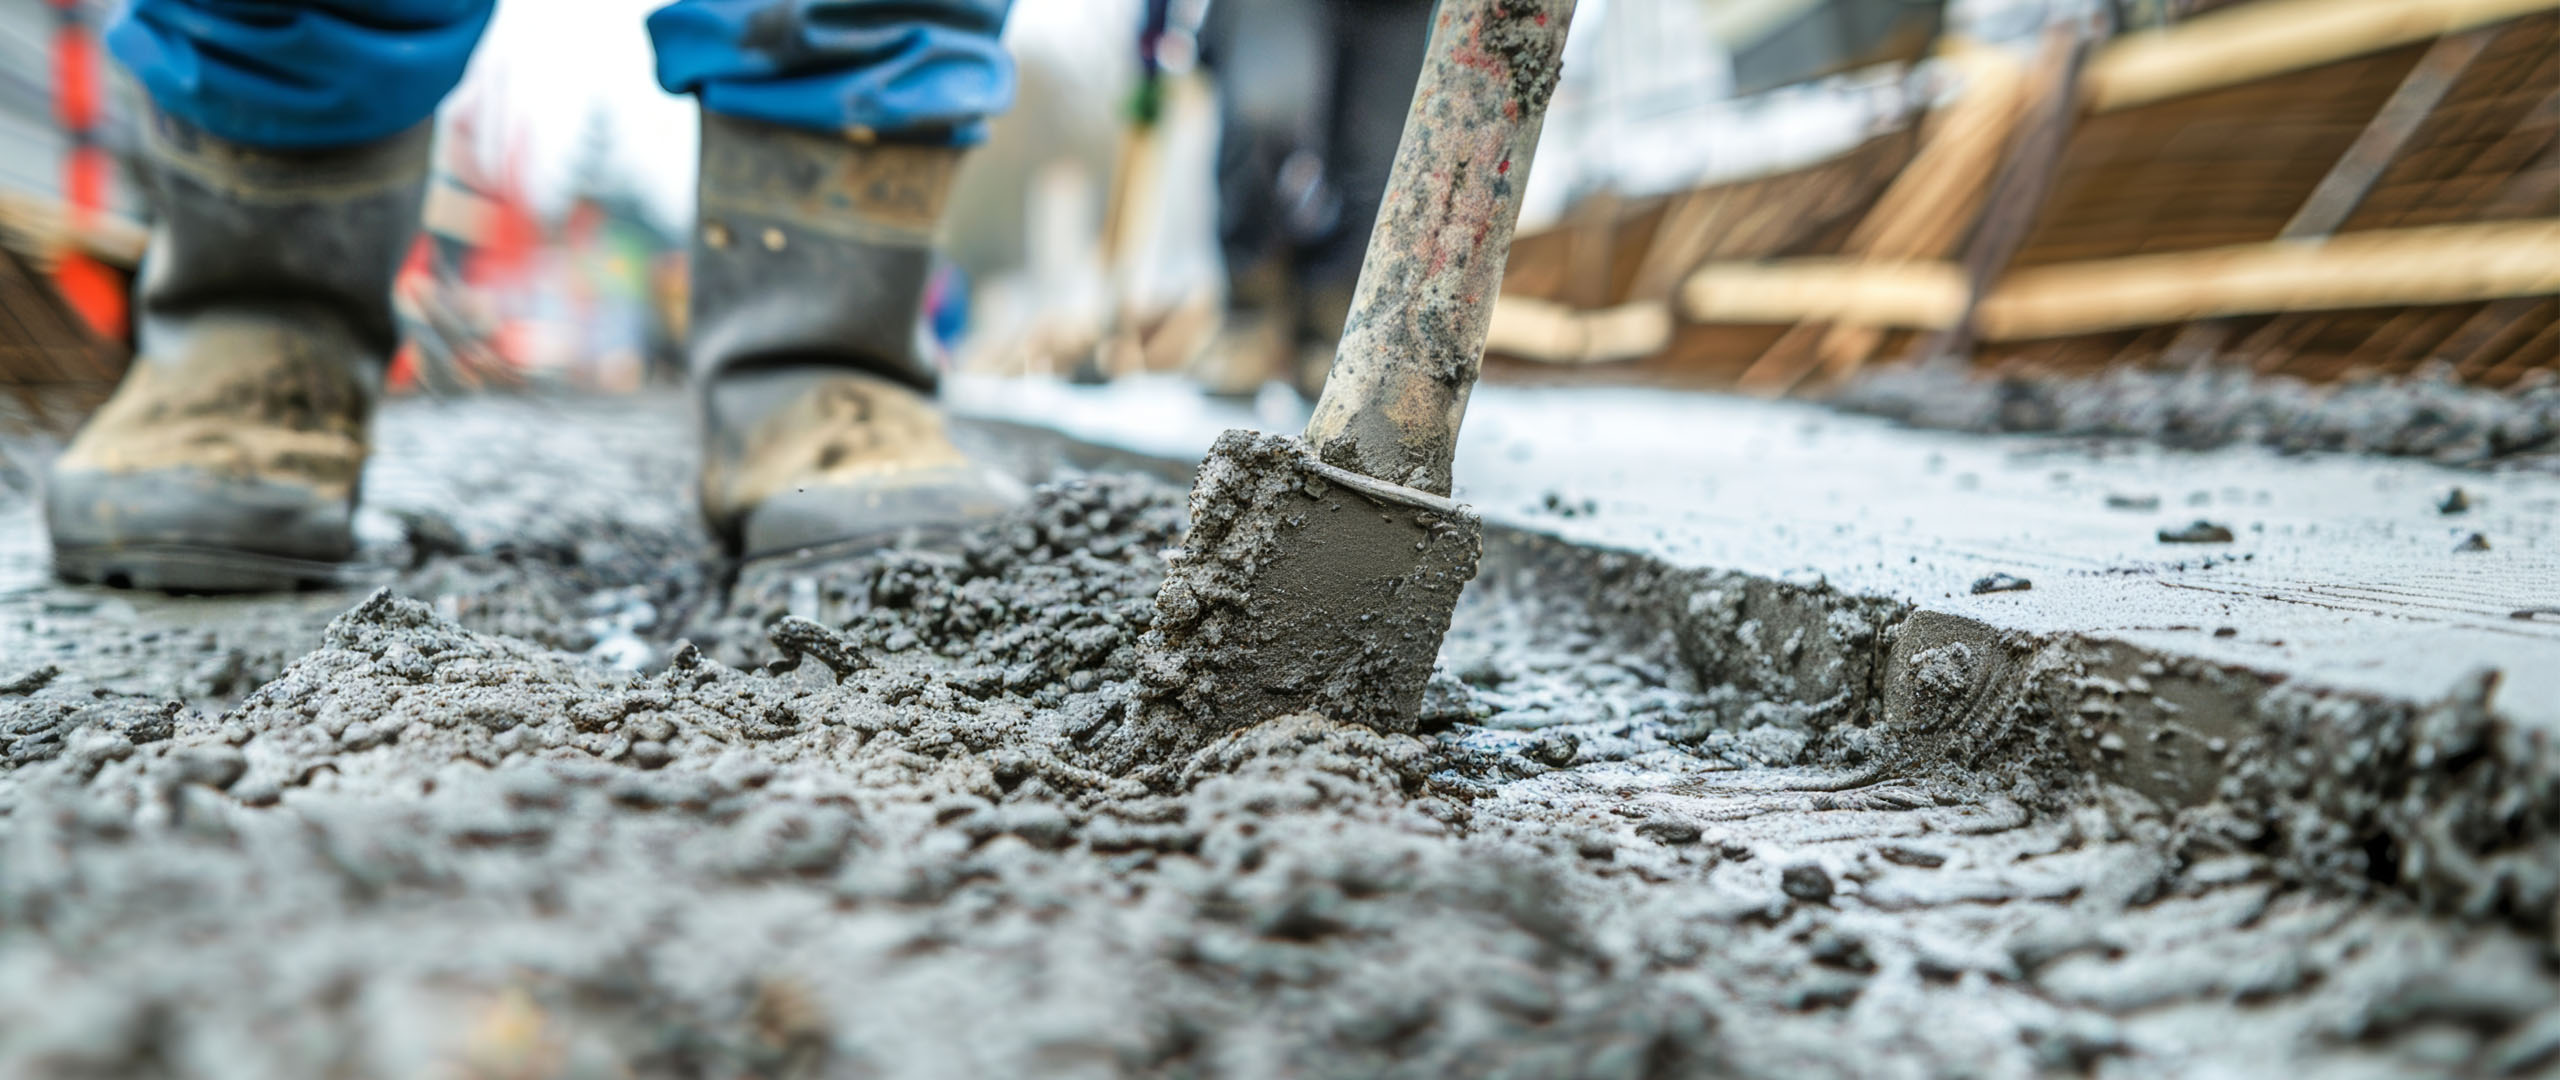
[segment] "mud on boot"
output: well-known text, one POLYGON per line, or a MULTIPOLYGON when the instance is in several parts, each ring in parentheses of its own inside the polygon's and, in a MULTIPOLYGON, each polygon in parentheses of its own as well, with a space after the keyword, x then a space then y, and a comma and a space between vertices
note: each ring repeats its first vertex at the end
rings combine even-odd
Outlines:
POLYGON ((973 522, 995 515, 1020 499, 1019 489, 969 461, 950 439, 941 411, 921 392, 899 382, 847 369, 797 365, 791 368, 729 373, 708 388, 708 438, 699 497, 706 519, 734 552, 753 559, 817 549, 840 550, 946 536, 973 522))
POLYGON ((367 453, 369 421, 396 338, 389 287, 417 226, 432 131, 425 125, 374 144, 318 151, 266 151, 222 141, 169 117, 155 115, 147 126, 145 154, 157 216, 137 289, 137 355, 119 388, 51 467, 45 495, 55 572, 69 580, 181 591, 263 590, 336 580, 355 549, 351 524, 367 453))
POLYGON ((919 534, 944 533, 1002 510, 1020 497, 1018 486, 970 463, 949 438, 943 416, 929 396, 936 381, 919 319, 934 238, 962 152, 959 147, 800 131, 705 112, 702 117, 699 226, 693 243, 690 366, 701 403, 705 449, 699 496, 706 523, 731 553, 750 558, 883 544, 919 534))
POLYGON ((1290 281, 1288 268, 1273 263, 1248 270, 1234 285, 1217 334, 1193 357, 1186 370, 1203 392, 1216 397, 1251 398, 1270 382, 1286 383, 1308 402, 1320 395, 1350 306, 1353 281, 1290 281))
POLYGON ((1217 332, 1187 364, 1187 373, 1209 396, 1250 398, 1268 381, 1288 379, 1302 335, 1293 286, 1282 259, 1264 260, 1235 274, 1217 332))

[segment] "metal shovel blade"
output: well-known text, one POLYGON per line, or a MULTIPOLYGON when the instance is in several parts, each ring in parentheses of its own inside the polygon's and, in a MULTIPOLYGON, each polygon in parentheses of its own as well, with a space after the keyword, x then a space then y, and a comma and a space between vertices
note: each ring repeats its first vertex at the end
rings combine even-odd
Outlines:
POLYGON ((1414 731, 1421 697, 1462 588, 1475 574, 1481 550, 1481 517, 1445 498, 1326 465, 1296 437, 1230 430, 1218 440, 1202 465, 1190 497, 1192 528, 1158 595, 1153 629, 1141 640, 1141 675, 1149 697, 1180 704, 1202 739, 1291 712, 1313 712, 1391 732, 1414 731))

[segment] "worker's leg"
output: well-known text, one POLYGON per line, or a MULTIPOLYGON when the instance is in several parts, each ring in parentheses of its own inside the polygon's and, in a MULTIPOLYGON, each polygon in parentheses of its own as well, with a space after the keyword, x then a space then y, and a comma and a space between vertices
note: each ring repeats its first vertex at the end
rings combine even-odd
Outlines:
POLYGON ((106 45, 142 85, 159 111, 225 141, 271 150, 343 148, 374 142, 407 132, 425 120, 458 81, 493 9, 491 0, 133 0, 107 30, 106 45))
POLYGON ((458 79, 490 12, 490 0, 134 0, 108 29, 107 44, 151 96, 143 150, 156 215, 137 291, 137 355, 123 383, 53 466, 46 507, 57 569, 71 578, 183 589, 265 588, 319 576, 353 552, 351 526, 372 409, 395 338, 388 288, 416 227, 430 139, 428 115, 458 79))
POLYGON ((930 398, 935 372, 918 323, 933 241, 964 147, 977 139, 987 115, 1010 104, 1014 69, 997 39, 1007 9, 1004 0, 679 0, 650 16, 660 81, 669 91, 695 93, 703 106, 698 225, 693 245, 689 364, 704 403, 705 461, 700 490, 706 521, 732 549, 752 556, 952 526, 1002 506, 992 482, 956 451, 930 398))
POLYGON ((1431 0, 1327 0, 1331 13, 1327 74, 1331 81, 1319 130, 1324 187, 1332 196, 1333 213, 1326 228, 1302 235, 1292 252, 1294 320, 1298 330, 1293 377, 1302 392, 1313 398, 1321 387, 1347 317, 1426 50, 1433 7, 1431 0))
POLYGON ((1333 85, 1324 137, 1327 183, 1338 195, 1339 213, 1332 228, 1307 240, 1296 260, 1310 327, 1329 341, 1338 334, 1347 315, 1350 298, 1383 197, 1428 44, 1433 0, 1334 0, 1333 85))
POLYGON ((1216 160, 1219 241, 1229 290, 1219 333, 1192 368, 1192 375, 1212 394, 1250 394, 1266 381, 1287 376, 1300 342, 1296 252, 1309 238, 1324 235, 1337 226, 1341 197, 1328 181, 1323 133, 1334 85, 1333 6, 1328 0, 1216 0, 1201 29, 1203 56, 1216 80, 1221 128, 1216 160))

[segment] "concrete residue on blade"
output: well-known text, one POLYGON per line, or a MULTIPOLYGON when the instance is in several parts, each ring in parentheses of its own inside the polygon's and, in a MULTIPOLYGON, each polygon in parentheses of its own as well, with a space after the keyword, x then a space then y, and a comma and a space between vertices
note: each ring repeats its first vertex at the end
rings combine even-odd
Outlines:
POLYGON ((1461 588, 1473 577, 1480 554, 1480 525, 1472 511, 1421 493, 1399 493, 1323 464, 1296 438, 1230 430, 1212 448, 1191 493, 1192 527, 1157 599, 1153 628, 1139 643, 1143 693, 1161 708, 1149 723, 1176 749, 1186 742, 1167 729, 1184 723, 1199 729, 1190 742, 1289 712, 1309 711, 1394 732, 1414 731, 1416 710, 1461 588))

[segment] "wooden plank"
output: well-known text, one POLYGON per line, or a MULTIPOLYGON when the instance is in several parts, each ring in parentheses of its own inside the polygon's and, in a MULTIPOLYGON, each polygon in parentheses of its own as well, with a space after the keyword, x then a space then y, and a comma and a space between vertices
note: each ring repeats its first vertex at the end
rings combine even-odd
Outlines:
POLYGON ((1736 387, 1744 391, 1765 396, 1776 396, 1784 393, 1819 362, 1818 348, 1830 326, 1824 322, 1799 322, 1761 353, 1736 377, 1736 387))
POLYGON ((2325 320, 2316 314, 2281 313, 2274 316, 2257 332, 2244 339, 2240 345, 2231 350, 2231 355, 2242 358, 2260 373, 2272 373, 2284 370, 2317 335, 2325 320))
POLYGON ((1946 60, 1963 81, 1962 95, 1932 118, 1923 148, 1885 190, 1851 234, 1850 253, 1895 260, 1943 257, 1971 225, 2016 130, 2031 108, 2036 84, 2034 71, 2002 51, 1981 47, 1957 49, 1946 60))
POLYGON ((1523 297, 1505 296, 1499 299, 1489 322, 1485 349, 1489 353, 1552 364, 1592 364, 1629 360, 1655 353, 1668 345, 1673 331, 1669 306, 1661 301, 1636 301, 1606 309, 1581 310, 1565 305, 1523 297))
POLYGON ((2438 39, 2282 229, 2279 238, 2319 237, 2335 232, 2358 207, 2377 179, 2396 159, 2467 68, 2501 31, 2492 25, 2438 39))
POLYGON ((2249 82, 2559 8, 2560 0, 2263 0, 2161 28, 2122 36, 2095 56, 2083 78, 2083 91, 2093 110, 2105 112, 2249 82))
POLYGON ((2352 233, 2315 243, 2289 241, 2036 267, 2010 273, 1982 303, 1978 318, 1984 337, 1994 340, 2040 338, 2243 314, 2458 303, 2560 293, 2560 218, 2352 233))
POLYGON ((55 199, 24 192, 0 191, 0 243, 18 251, 39 269, 49 269, 61 250, 75 249, 112 266, 129 269, 138 264, 147 242, 147 229, 128 219, 102 212, 76 223, 68 208, 55 199))
MULTIPOLYGON (((1974 227, 2019 130, 2035 112, 2035 102, 2058 91, 2070 46, 2051 38, 2034 70, 2002 51, 1978 47, 1955 50, 1947 59, 1964 80, 1963 96, 1933 118, 1935 130, 1904 172, 1890 185, 1851 234, 1848 251, 1877 262, 1896 263, 1947 257, 1974 227)), ((1774 395, 1790 392, 1818 371, 1831 384, 1847 380, 1870 359, 1886 337, 1878 327, 1864 323, 1831 324, 1807 345, 1799 346, 1792 337, 1744 372, 1743 389, 1774 395)))
MULTIPOLYGON (((1702 187, 1659 200, 1654 219, 1653 228, 1626 230, 1614 239, 1615 252, 1605 261, 1582 256, 1585 265, 1609 264, 1611 282, 1625 279, 1623 298, 1670 300, 1687 270, 1705 260, 1765 258, 1839 250, 1834 232, 1846 233, 1845 217, 1863 211, 1911 158, 1916 144, 1915 131, 1906 126, 1874 136, 1831 158, 1788 171, 1702 187)), ((1578 216, 1570 215, 1552 227, 1516 238, 1506 270, 1503 293, 1552 300, 1565 298, 1578 216)))
POLYGON ((2211 365, 2220 357, 2234 330, 2229 320, 2210 320, 2185 324, 2162 349, 2158 359, 2159 367, 2187 370, 2200 369, 2211 365))
POLYGON ((1944 260, 1897 263, 1850 257, 1812 257, 1763 263, 1711 263, 1693 272, 1681 289, 1681 311, 1697 322, 1764 323, 1817 322, 1922 329, 1945 329, 1961 318, 1970 297, 1965 268, 1944 260))
POLYGON ((1614 193, 1601 192, 1583 200, 1565 216, 1565 274, 1558 299, 1574 307, 1595 308, 1614 302, 1610 289, 1621 201, 1614 193))
POLYGON ((2036 111, 2027 117, 1995 180, 1986 207, 1964 250, 1967 306, 1954 325, 1921 338, 1910 352, 1920 360, 1971 354, 1977 337, 1973 327, 1973 311, 1998 275, 2007 269, 2025 244, 2040 214, 2046 209, 2081 108, 2079 89, 2090 46, 2075 35, 2048 37, 2048 48, 2060 43, 2057 74, 2050 84, 2052 91, 2038 95, 2036 111))
POLYGON ((2020 266, 2135 253, 2146 239, 2177 235, 2181 246, 2269 241, 2427 50, 2425 42, 2338 64, 2141 108, 2078 118, 2042 219, 2015 259, 2020 266))
POLYGON ((2371 334, 2355 352, 2386 370, 2397 373, 2411 370, 2425 361, 2436 358, 2436 347, 2455 332, 2473 313, 2458 307, 2445 308, 2412 308, 2399 313, 2371 334))
POLYGON ((2519 171, 2507 179, 2503 189, 2483 210, 2479 216, 2485 219, 2544 216, 2560 209, 2560 142, 2556 140, 2546 161, 2531 169, 2519 171))
MULTIPOLYGON (((1900 266, 1947 257, 1976 226, 2024 127, 2040 115, 2039 106, 2069 85, 2069 55, 2076 47, 2066 37, 2050 37, 2038 62, 2031 70, 2003 52, 1976 47, 1956 49, 1947 59, 1964 80, 1963 95, 1932 118, 1925 145, 1851 233, 1846 250, 1878 267, 1900 266)), ((1745 390, 1772 396, 1789 392, 1819 372, 1827 382, 1843 381, 1864 365, 1887 340, 1880 324, 1864 318, 1792 330, 1744 371, 1738 384, 1745 390)), ((1918 329, 1945 330, 1946 324, 1932 320, 1918 329)))
POLYGON ((1651 298, 1669 295, 1680 275, 1697 261, 1705 244, 1707 230, 1720 206, 1731 197, 1730 189, 1719 187, 1689 190, 1676 197, 1659 226, 1647 240, 1628 294, 1634 298, 1651 298))
POLYGON ((2465 379, 2476 378, 2488 369, 2496 355, 2490 349, 2508 335, 2508 331, 2522 323, 2543 300, 2519 297, 2495 301, 2485 306, 2453 331, 2436 349, 2436 356, 2455 365, 2458 374, 2465 379))
MULTIPOLYGON (((2485 321, 2511 314, 2515 316, 2487 333, 2473 337, 2469 327, 2458 337, 2466 351, 2454 356, 2458 369, 2467 380, 2478 381, 2489 379, 2500 369, 2512 364, 2521 367, 2536 366, 2532 359, 2521 353, 2521 347, 2546 325, 2560 322, 2560 299, 2499 301, 2483 312, 2485 321), (2500 309, 2509 304, 2519 305, 2511 311, 2500 309)), ((2539 358, 2539 366, 2560 367, 2560 352, 2539 358)))
POLYGON ((2560 142, 2560 14, 2506 24, 2497 41, 2472 65, 2438 111, 2341 230, 2451 223, 2506 217, 2542 217, 2560 210, 2560 203, 2501 206, 2503 192, 2534 168, 2533 161, 2560 142), (2531 63, 2519 63, 2518 52, 2554 55, 2531 63))
POLYGON ((2492 371, 2521 366, 2527 370, 2551 370, 2560 366, 2560 320, 2555 320, 2513 352, 2492 371))
MULTIPOLYGON (((2409 72, 2351 145, 2343 152, 2279 232, 2280 239, 2307 239, 2330 235, 2357 212, 2383 173, 2398 161, 2412 139, 2468 68, 2503 31, 2504 25, 2478 28, 2439 39, 2409 72)), ((2232 332, 2226 319, 2188 323, 2160 356, 2161 367, 2200 369, 2217 361, 2232 332)))
MULTIPOLYGON (((2536 215, 2560 210, 2560 138, 2554 138, 2537 163, 2508 177, 2503 188, 2484 209, 2481 216, 2488 218, 2536 215)), ((2560 116, 2560 87, 2555 87, 2551 93, 2534 107, 2533 116, 2560 116)))
POLYGON ((79 389, 82 410, 102 396, 121 374, 121 353, 114 345, 98 337, 61 300, 39 270, 6 246, 0 246, 0 387, 5 387, 40 427, 66 429, 78 416, 57 416, 47 406, 47 391, 79 389))

